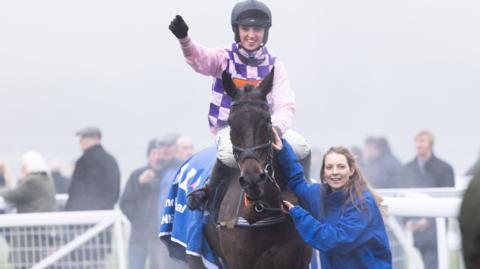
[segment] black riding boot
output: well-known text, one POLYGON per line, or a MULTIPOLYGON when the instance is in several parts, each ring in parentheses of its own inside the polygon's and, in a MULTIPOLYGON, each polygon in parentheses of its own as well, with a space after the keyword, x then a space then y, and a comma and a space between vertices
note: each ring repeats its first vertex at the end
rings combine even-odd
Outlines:
POLYGON ((203 187, 198 189, 191 192, 187 197, 187 207, 191 210, 202 210, 206 209, 207 202, 215 196, 218 196, 218 187, 222 182, 222 178, 226 177, 230 172, 231 174, 232 169, 224 164, 218 159, 212 170, 210 177, 203 187))

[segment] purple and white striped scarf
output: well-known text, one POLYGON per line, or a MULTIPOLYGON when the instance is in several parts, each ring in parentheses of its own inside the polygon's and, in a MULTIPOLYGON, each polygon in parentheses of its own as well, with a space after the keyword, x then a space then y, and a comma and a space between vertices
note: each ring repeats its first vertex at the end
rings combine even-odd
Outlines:
MULTIPOLYGON (((252 66, 244 64, 240 59, 238 53, 238 46, 235 42, 230 48, 226 48, 229 57, 226 69, 232 76, 233 80, 237 79, 251 81, 254 85, 266 77, 275 63, 276 57, 269 53, 266 47, 261 48, 262 53, 257 54, 257 57, 265 60, 257 66, 252 66)), ((208 119, 211 130, 215 135, 219 129, 228 125, 228 119, 231 103, 231 97, 226 94, 223 88, 222 78, 215 78, 212 87, 212 98, 209 110, 208 119)), ((270 96, 266 96, 270 106, 272 101, 270 96)))

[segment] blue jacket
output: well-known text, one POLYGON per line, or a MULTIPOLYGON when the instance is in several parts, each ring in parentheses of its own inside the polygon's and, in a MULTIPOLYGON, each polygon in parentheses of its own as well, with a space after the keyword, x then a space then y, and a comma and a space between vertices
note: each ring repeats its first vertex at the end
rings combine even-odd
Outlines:
POLYGON ((360 210, 356 208, 360 206, 356 203, 356 207, 350 202, 345 203, 348 198, 345 192, 321 192, 322 184, 308 184, 305 179, 302 168, 297 159, 290 145, 283 140, 284 147, 278 154, 280 165, 288 179, 288 188, 296 194, 307 210, 297 206, 290 209, 290 214, 300 235, 304 241, 321 252, 321 263, 322 269, 336 268, 349 269, 366 268, 370 269, 381 268, 392 268, 392 258, 387 235, 382 217, 372 194, 367 190, 363 192, 365 203, 360 210), (326 193, 324 198, 322 193, 326 193))

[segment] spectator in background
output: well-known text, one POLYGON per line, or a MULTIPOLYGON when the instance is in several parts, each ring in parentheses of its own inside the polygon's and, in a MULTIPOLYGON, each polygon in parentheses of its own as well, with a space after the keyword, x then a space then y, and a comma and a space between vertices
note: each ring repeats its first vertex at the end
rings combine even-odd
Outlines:
POLYGON ((59 194, 64 194, 68 193, 69 188, 71 179, 67 177, 62 174, 60 161, 56 160, 55 160, 50 163, 50 167, 51 175, 54 181, 56 193, 59 194))
POLYGON ((392 153, 387 139, 383 137, 368 137, 365 142, 365 160, 363 166, 365 175, 374 188, 390 188, 394 186, 394 181, 396 178, 402 167, 401 163, 392 153))
POLYGON ((76 162, 69 191, 69 198, 66 205, 66 211, 93 210, 108 210, 113 208, 119 197, 120 187, 120 172, 116 161, 113 156, 106 152, 101 144, 102 135, 99 129, 95 127, 87 127, 75 133, 80 137, 80 147, 84 153, 76 162))
MULTIPOLYGON (((454 187, 454 173, 451 165, 436 157, 433 152, 434 141, 434 137, 431 132, 423 130, 418 133, 415 137, 415 142, 417 154, 413 160, 403 166, 396 181, 397 186, 402 187, 423 188, 446 187, 454 187)), ((414 238, 414 244, 419 250, 422 255, 425 266, 425 269, 438 268, 438 262, 436 232, 436 226, 433 218, 422 218, 420 219, 411 219, 407 221, 406 226, 408 229, 412 230, 414 238)))
POLYGON ((434 137, 432 133, 424 130, 419 132, 415 137, 415 141, 417 156, 411 161, 403 166, 400 173, 396 184, 401 187, 424 187, 428 188, 437 187, 454 187, 454 172, 452 166, 446 162, 436 157, 433 151, 434 141, 434 137))
POLYGON ((362 148, 358 146, 354 145, 350 147, 350 150, 353 155, 358 166, 364 170, 365 165, 364 158, 364 154, 362 148))
POLYGON ((158 238, 158 230, 159 224, 156 216, 159 206, 164 204, 166 198, 163 198, 158 194, 165 191, 168 192, 172 178, 168 178, 168 173, 171 168, 173 156, 171 153, 171 145, 172 141, 161 141, 153 138, 148 144, 147 151, 147 157, 148 161, 147 165, 139 168, 131 174, 125 187, 120 202, 120 207, 131 223, 131 230, 128 253, 129 259, 129 264, 128 268, 145 268, 146 260, 149 256, 150 264, 150 268, 154 269, 165 268, 184 268, 184 265, 172 260, 168 255, 168 251, 158 238))
POLYGON ((470 167, 466 173, 467 176, 473 176, 477 174, 478 173, 480 173, 480 156, 475 163, 470 167))
POLYGON ((48 173, 49 171, 48 166, 42 155, 38 152, 34 151, 29 151, 22 155, 21 174, 21 178, 16 186, 12 188, 6 187, 0 189, 0 194, 6 201, 15 205, 18 213, 47 212, 56 210, 55 195, 55 190, 53 182, 48 173))
POLYGON ((191 156, 194 152, 194 146, 193 141, 190 137, 186 136, 180 136, 176 141, 176 159, 183 163, 183 162, 191 156))
MULTIPOLYGON (((112 210, 119 197, 120 189, 120 173, 118 165, 114 157, 105 151, 101 144, 102 138, 101 131, 95 127, 85 127, 75 134, 80 137, 79 145, 84 154, 76 161, 69 190, 69 196, 64 210, 69 211, 104 210, 112 210)), ((99 246, 109 246, 112 241, 111 230, 105 230, 84 244, 70 255, 70 259, 78 265, 77 269, 92 269, 103 268, 101 264, 111 249, 99 250, 99 246)), ((69 241, 73 240, 77 235, 72 226, 72 230, 67 235, 65 239, 69 241)))
MULTIPOLYGON (((5 164, 0 162, 0 188, 6 187, 10 187, 12 183, 11 184, 11 179, 10 174, 8 170, 8 168, 5 164)), ((0 214, 6 213, 5 212, 5 208, 6 206, 4 202, 3 198, 0 197, 0 214)))
POLYGON ((460 229, 462 237, 462 243, 463 255, 466 269, 476 269, 480 268, 480 257, 480 208, 479 206, 480 202, 480 171, 475 176, 471 181, 467 189, 464 194, 459 216, 460 229))
MULTIPOLYGON (((48 165, 42 155, 36 151, 28 151, 21 156, 21 177, 17 185, 11 189, 7 187, 0 189, 0 196, 16 207, 18 213, 52 212, 56 210, 55 194, 55 190, 53 181, 49 175, 48 165)), ((29 268, 44 257, 41 246, 44 248, 48 243, 49 239, 42 227, 35 229, 35 234, 22 227, 13 227, 2 232, 9 243, 10 255, 10 260, 15 269, 24 269, 29 268)))
POLYGON ((8 187, 12 186, 12 183, 9 169, 8 168, 5 164, 0 162, 0 188, 3 187, 8 187))

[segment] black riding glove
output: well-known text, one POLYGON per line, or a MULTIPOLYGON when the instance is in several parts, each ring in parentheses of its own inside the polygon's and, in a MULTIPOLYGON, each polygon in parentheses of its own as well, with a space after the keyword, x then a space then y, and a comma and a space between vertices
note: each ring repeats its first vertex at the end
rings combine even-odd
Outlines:
POLYGON ((188 26, 180 15, 176 15, 176 16, 172 21, 169 26, 169 28, 174 35, 179 39, 181 39, 187 37, 187 35, 189 28, 188 26))

